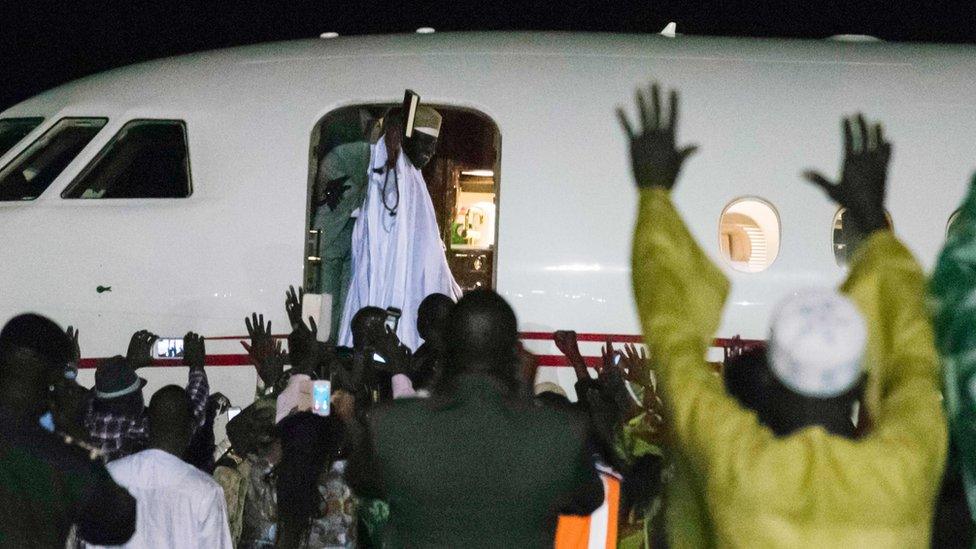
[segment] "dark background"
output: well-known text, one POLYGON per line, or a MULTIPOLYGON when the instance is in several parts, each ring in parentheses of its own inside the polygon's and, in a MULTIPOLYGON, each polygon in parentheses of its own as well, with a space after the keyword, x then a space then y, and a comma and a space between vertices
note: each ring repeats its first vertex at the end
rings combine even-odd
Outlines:
POLYGON ((373 0, 315 1, 266 0, 259 4, 214 0, 210 2, 176 1, 0 0, 0 110, 36 93, 82 76, 138 61, 209 49, 277 40, 317 37, 321 32, 336 31, 343 35, 413 31, 420 26, 430 26, 440 31, 479 30, 570 30, 604 32, 659 32, 669 20, 677 22, 679 34, 815 38, 839 34, 870 34, 890 41, 976 42, 976 2, 917 2, 838 0, 795 2, 753 0, 690 3, 671 0, 632 2, 608 0, 580 3, 534 0, 511 1, 381 2, 373 0))

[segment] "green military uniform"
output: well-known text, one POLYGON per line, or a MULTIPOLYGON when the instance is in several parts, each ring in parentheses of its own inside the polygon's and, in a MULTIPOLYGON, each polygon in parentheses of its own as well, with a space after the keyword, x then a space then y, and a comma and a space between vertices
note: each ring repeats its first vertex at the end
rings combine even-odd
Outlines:
POLYGON ((316 181, 316 197, 321 200, 313 217, 312 228, 320 230, 319 245, 319 256, 322 260, 319 275, 319 292, 330 294, 332 298, 331 331, 330 338, 335 341, 351 276, 351 248, 352 234, 355 221, 350 215, 361 206, 368 178, 367 174, 370 157, 370 145, 364 141, 348 143, 336 146, 321 160, 316 181))
POLYGON ((603 487, 587 450, 585 423, 565 412, 508 396, 497 380, 481 374, 461 374, 455 390, 445 395, 437 393, 429 399, 402 398, 374 411, 367 438, 369 450, 354 455, 347 470, 347 480, 359 496, 384 498, 389 504, 389 519, 395 546, 426 547, 553 547, 557 513, 589 514, 603 502, 603 487))

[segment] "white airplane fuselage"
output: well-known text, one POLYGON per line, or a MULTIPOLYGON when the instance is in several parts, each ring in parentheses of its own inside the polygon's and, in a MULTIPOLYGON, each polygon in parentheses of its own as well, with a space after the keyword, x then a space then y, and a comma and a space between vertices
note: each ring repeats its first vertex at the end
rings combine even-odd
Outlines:
MULTIPOLYGON (((967 46, 547 33, 480 33, 358 37, 277 43, 182 56, 119 69, 68 84, 9 108, 0 118, 43 116, 44 122, 0 158, 2 167, 63 116, 106 117, 107 124, 36 200, 1 202, 0 320, 31 310, 79 328, 86 359, 124 353, 130 335, 142 327, 169 338, 192 330, 208 337, 211 386, 241 406, 252 400, 255 378, 238 343, 245 315, 255 310, 272 319, 275 333, 287 332, 283 304, 285 288, 302 280, 312 131, 326 113, 347 105, 398 102, 407 87, 418 91, 426 102, 474 109, 492 119, 501 134, 494 287, 514 306, 525 333, 572 329, 585 334, 629 336, 640 334, 631 288, 630 249, 636 202, 626 141, 613 111, 620 104, 632 110, 634 89, 653 80, 681 92, 679 139, 702 147, 687 163, 673 196, 695 237, 732 280, 732 293, 717 337, 764 338, 772 305, 797 287, 837 285, 846 272, 835 260, 831 240, 835 207, 822 192, 801 180, 800 171, 811 167, 834 175, 841 159, 840 117, 860 110, 883 122, 894 147, 887 204, 897 233, 929 269, 943 244, 947 221, 961 199, 976 161, 976 49, 967 46), (193 193, 184 199, 66 200, 61 193, 128 120, 154 118, 182 120, 186 124, 193 193), (775 208, 779 221, 777 258, 765 271, 752 274, 731 269, 719 252, 719 219, 725 207, 739 197, 761 197, 775 208)), ((160 367, 141 372, 154 387, 185 379, 185 369, 160 367)), ((571 388, 570 369, 552 368, 543 374, 571 388)), ((557 354, 550 342, 529 338, 529 349, 544 355, 557 354)), ((583 354, 599 354, 591 341, 583 354)))

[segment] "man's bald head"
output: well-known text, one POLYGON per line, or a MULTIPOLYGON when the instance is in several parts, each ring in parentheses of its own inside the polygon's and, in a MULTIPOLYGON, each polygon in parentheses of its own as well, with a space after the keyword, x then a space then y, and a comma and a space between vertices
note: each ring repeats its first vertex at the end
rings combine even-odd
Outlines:
POLYGON ((372 344, 376 338, 384 333, 386 318, 387 314, 386 310, 373 306, 368 306, 359 310, 353 317, 351 324, 351 329, 354 347, 361 349, 365 346, 372 344))
POLYGON ((0 379, 9 378, 46 378, 63 370, 72 359, 72 343, 66 333, 52 320, 36 314, 22 314, 11 319, 0 332, 0 379))
POLYGON ((514 311, 501 296, 490 290, 475 290, 465 295, 453 308, 448 318, 445 335, 449 374, 468 372, 481 372, 490 373, 507 381, 513 380, 516 372, 518 339, 517 320, 514 311))
POLYGON ((421 303, 418 309, 417 320, 417 329, 420 336, 426 341, 443 335, 443 331, 448 317, 455 303, 451 298, 446 295, 438 293, 434 293, 426 297, 421 303))
POLYGON ((11 319, 0 332, 0 399, 7 408, 29 416, 40 416, 47 409, 48 387, 63 377, 67 365, 73 358, 72 343, 66 333, 55 323, 49 319, 35 314, 24 314, 11 319))
POLYGON ((148 409, 148 415, 150 431, 150 443, 154 447, 163 449, 181 457, 189 445, 192 432, 193 416, 191 400, 185 389, 176 385, 168 385, 158 390, 152 397, 148 409))

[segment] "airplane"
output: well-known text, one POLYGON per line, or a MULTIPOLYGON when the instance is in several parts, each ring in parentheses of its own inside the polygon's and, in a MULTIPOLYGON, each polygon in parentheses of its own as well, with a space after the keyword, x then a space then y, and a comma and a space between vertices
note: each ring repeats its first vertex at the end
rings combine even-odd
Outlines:
POLYGON ((841 161, 840 117, 860 110, 883 122, 894 147, 887 206, 895 229, 926 267, 931 269, 974 166, 976 50, 968 46, 887 43, 878 41, 718 38, 675 35, 666 36, 569 33, 445 33, 312 39, 219 50, 147 62, 78 80, 31 98, 0 113, 0 227, 5 238, 0 265, 0 320, 31 310, 80 328, 84 368, 78 380, 91 385, 96 359, 124 352, 130 334, 144 328, 161 335, 157 366, 141 372, 151 389, 186 379, 174 357, 188 329, 206 335, 210 385, 240 407, 253 400, 256 376, 241 346, 244 316, 256 310, 272 320, 275 333, 288 332, 282 299, 289 284, 315 285, 317 261, 309 195, 321 153, 342 140, 357 117, 377 116, 412 88, 445 116, 437 156, 424 173, 444 227, 447 258, 463 288, 492 287, 516 308, 527 349, 540 356, 540 381, 556 381, 573 397, 574 376, 550 340, 554 329, 578 330, 587 356, 596 357, 603 340, 641 341, 631 287, 630 250, 637 198, 630 171, 627 143, 613 110, 633 104, 634 89, 653 80, 681 92, 680 142, 702 146, 686 165, 673 196, 697 240, 732 280, 732 292, 717 338, 764 339, 772 306, 798 287, 836 285, 845 277, 846 244, 841 211, 799 174, 810 167, 832 174, 841 161))

